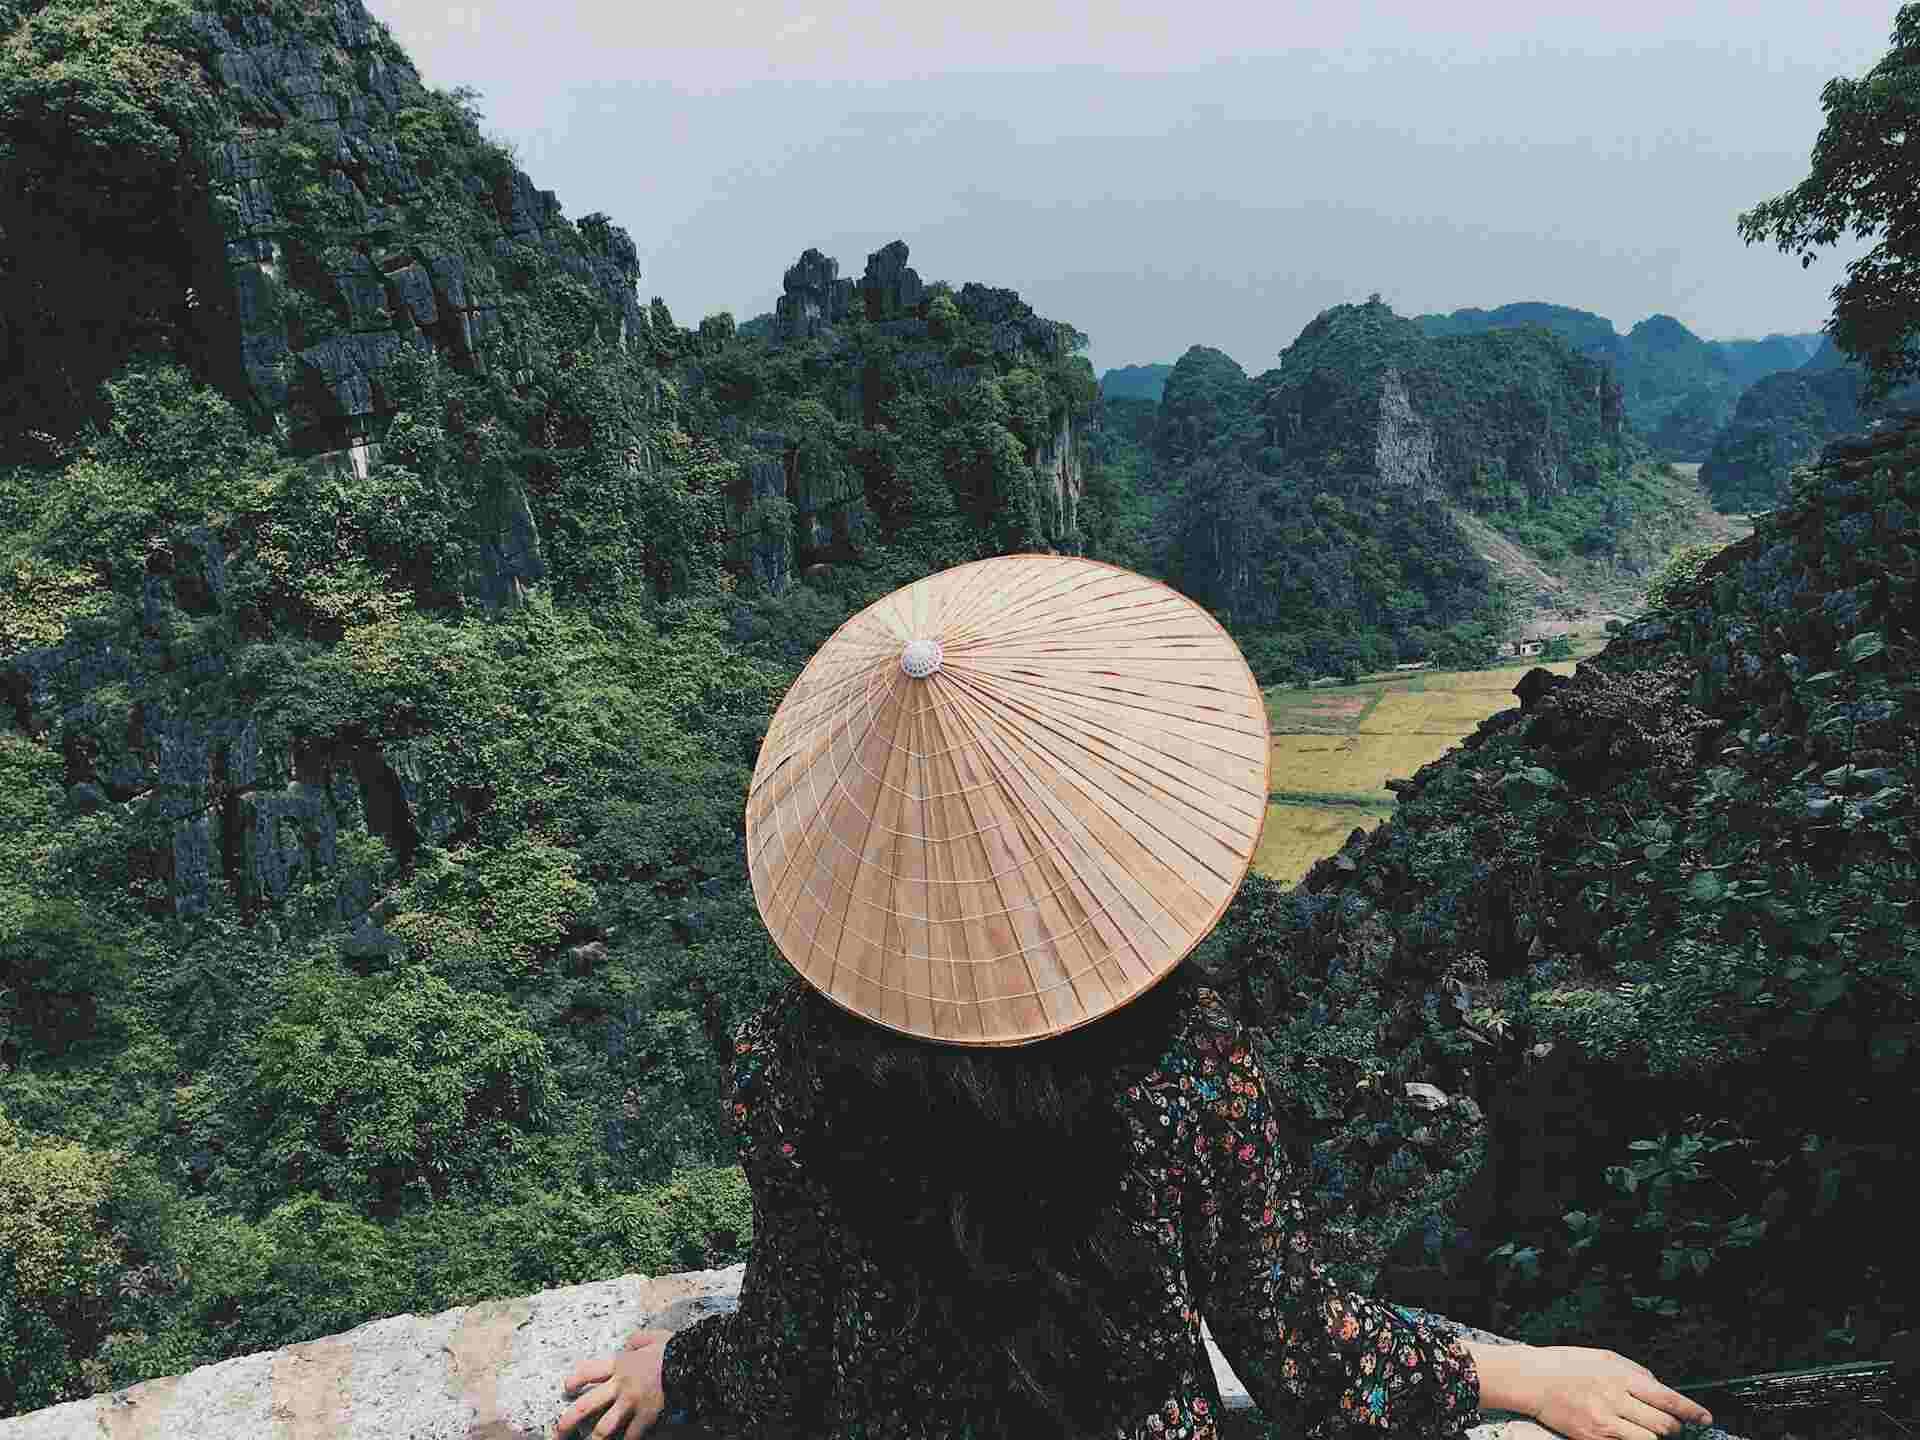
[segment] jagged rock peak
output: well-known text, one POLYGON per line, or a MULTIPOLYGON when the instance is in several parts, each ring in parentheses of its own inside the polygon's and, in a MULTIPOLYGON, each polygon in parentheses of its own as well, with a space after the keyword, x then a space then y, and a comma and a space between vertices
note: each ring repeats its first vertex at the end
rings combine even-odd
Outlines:
POLYGON ((926 298, 925 289, 917 273, 907 265, 909 249, 904 241, 896 240, 868 256, 861 287, 866 300, 869 318, 876 320, 899 315, 922 303, 926 298))
POLYGON ((810 246, 783 276, 784 293, 775 305, 775 339, 806 340, 820 335, 848 316, 852 306, 854 283, 839 276, 839 262, 810 246))
MULTIPOLYGON (((64 167, 46 163, 37 176, 57 222, 39 233, 0 234, 0 267, 56 276, 40 297, 0 297, 0 359, 9 335, 44 333, 55 318, 64 344, 35 362, 66 377, 50 392, 87 392, 125 360, 109 343, 126 328, 109 318, 136 304, 174 304, 176 275, 194 297, 176 312, 174 346, 264 429, 276 426, 302 455, 339 451, 380 439, 394 365, 406 350, 438 351, 459 370, 486 370, 497 343, 517 339, 508 293, 528 288, 535 254, 582 284, 601 304, 592 324, 604 341, 623 344, 647 325, 635 294, 640 269, 632 239, 602 214, 568 224, 554 192, 540 189, 442 96, 429 91, 397 43, 358 0, 259 0, 251 15, 203 2, 159 46, 192 71, 199 102, 190 114, 154 113, 182 136, 178 164, 152 162, 129 182, 156 192, 155 224, 137 235, 64 167)), ((20 420, 70 432, 29 410, 20 420)))

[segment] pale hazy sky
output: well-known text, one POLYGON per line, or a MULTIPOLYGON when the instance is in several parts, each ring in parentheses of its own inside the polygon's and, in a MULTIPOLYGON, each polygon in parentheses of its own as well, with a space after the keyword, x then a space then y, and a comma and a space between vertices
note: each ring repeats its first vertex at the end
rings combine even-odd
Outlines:
POLYGON ((1828 78, 1859 75, 1888 51, 1896 3, 1790 0, 1690 5, 1629 0, 1574 8, 1482 0, 1393 5, 1131 0, 975 0, 965 7, 906 0, 633 3, 629 0, 367 0, 435 88, 476 87, 486 133, 517 146, 522 167, 575 218, 602 209, 630 231, 642 259, 641 299, 660 294, 683 326, 726 308, 741 321, 773 307, 785 268, 815 245, 857 277, 868 253, 899 237, 923 279, 1013 287, 1042 314, 1087 331, 1094 368, 1174 360, 1192 343, 1217 346, 1256 374, 1322 309, 1378 292, 1402 315, 1536 299, 1597 311, 1623 332, 1651 313, 1668 312, 1711 339, 1819 329, 1830 313, 1829 290, 1871 242, 1846 240, 1805 269, 1769 245, 1742 245, 1735 216, 1805 178, 1828 78))

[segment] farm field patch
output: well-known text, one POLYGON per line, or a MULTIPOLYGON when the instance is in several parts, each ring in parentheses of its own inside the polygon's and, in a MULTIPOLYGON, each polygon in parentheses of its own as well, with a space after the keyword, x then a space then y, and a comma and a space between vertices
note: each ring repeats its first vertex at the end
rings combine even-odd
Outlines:
POLYGON ((1360 736, 1406 736, 1429 735, 1442 738, 1451 737, 1449 744, 1472 732, 1486 718, 1517 703, 1509 688, 1504 691, 1436 689, 1422 693, 1392 692, 1384 695, 1356 733, 1360 736))
POLYGON ((1381 686, 1360 686, 1316 691, 1277 689, 1266 692, 1266 703, 1271 729, 1276 733, 1315 733, 1350 734, 1385 693, 1381 686))
POLYGON ((1275 802, 1269 806, 1266 824, 1251 868, 1285 886, 1296 885, 1316 862, 1337 851, 1354 828, 1371 829, 1389 814, 1391 806, 1365 807, 1335 804, 1322 805, 1275 802))
MULTIPOLYGON (((1390 813, 1394 797, 1386 788, 1388 778, 1407 777, 1447 752, 1489 716, 1518 705, 1512 690, 1533 664, 1518 664, 1491 670, 1413 674, 1320 691, 1272 690, 1266 696, 1272 732, 1271 808, 1253 869, 1284 884, 1296 884, 1316 861, 1337 850, 1354 827, 1369 828, 1390 813)), ((1571 674, 1574 661, 1546 664, 1551 673, 1571 674)))

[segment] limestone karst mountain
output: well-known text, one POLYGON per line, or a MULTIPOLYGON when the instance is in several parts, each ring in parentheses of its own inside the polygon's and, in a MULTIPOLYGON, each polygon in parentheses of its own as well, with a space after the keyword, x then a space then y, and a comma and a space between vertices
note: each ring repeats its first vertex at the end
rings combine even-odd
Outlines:
POLYGON ((1651 315, 1622 336, 1605 317, 1570 307, 1525 301, 1488 310, 1471 309, 1415 317, 1415 323, 1432 336, 1464 335, 1536 325, 1561 335, 1577 352, 1608 364, 1622 389, 1627 418, 1661 460, 1701 462, 1744 389, 1768 374, 1797 369, 1825 337, 1818 334, 1770 335, 1761 340, 1707 341, 1669 315, 1651 315))
MULTIPOLYGON (((200 1375, 149 1394, 220 1397, 207 1368, 301 1373, 299 1414, 260 1422, 317 1425, 357 1325, 502 1308, 399 1329, 454 1346, 423 1381, 487 1384, 465 1340, 524 1298, 632 1276, 725 1270, 751 1253, 753 1216, 716 1091, 733 1019, 780 977, 743 872, 738 808, 768 715, 808 654, 867 601, 946 563, 1021 547, 1121 556, 1144 501, 1104 431, 1079 334, 1002 289, 921 280, 902 243, 872 251, 857 278, 803 244, 773 316, 685 325, 637 297, 631 240, 610 215, 573 219, 480 130, 471 97, 431 91, 355 0, 10 0, 0 70, 0 408, 0 1284, 0 1407, 28 1425, 69 1401, 110 1432, 137 1423, 111 1397, 159 1377, 200 1375)), ((1914 1303, 1886 1256, 1911 1145, 1884 1121, 1915 1088, 1911 899, 1913 445, 1892 430, 1834 452, 1758 530, 1597 659, 1408 784, 1393 822, 1352 840, 1294 895, 1251 883, 1212 946, 1252 1016, 1339 1276, 1528 1338, 1609 1344, 1672 1373, 1740 1373, 1844 1355, 1914 1303)), ((1484 608, 1485 585, 1442 521, 1476 482, 1568 548, 1605 544, 1616 407, 1597 363, 1535 333, 1408 339, 1404 320, 1346 306, 1265 385, 1203 356, 1167 377, 1167 414, 1129 434, 1185 458, 1178 554, 1264 666, 1297 628, 1291 663, 1357 662, 1355 618, 1394 620, 1394 644, 1435 644, 1484 608), (1446 345, 1485 363, 1433 371, 1446 345)), ((513 1432, 462 1387, 433 1423, 513 1432)), ((371 1387, 412 1397, 423 1379, 371 1370, 371 1387)))
POLYGON ((1728 511, 1761 510, 1788 499, 1792 469, 1813 459, 1828 441, 1872 421, 1920 409, 1920 383, 1902 387, 1880 402, 1867 402, 1864 366, 1849 359, 1825 336, 1820 346, 1801 366, 1769 375, 1749 386, 1714 439, 1700 476, 1719 507, 1728 511))

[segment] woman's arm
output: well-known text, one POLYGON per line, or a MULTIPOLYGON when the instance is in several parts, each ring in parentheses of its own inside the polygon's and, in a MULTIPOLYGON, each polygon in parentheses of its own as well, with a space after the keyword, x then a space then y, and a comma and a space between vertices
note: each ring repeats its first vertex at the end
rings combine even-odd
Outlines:
POLYGON ((668 1414, 750 1416, 763 1423, 806 1411, 831 1372, 820 1359, 830 1351, 830 1297, 822 1293, 818 1257, 823 1247, 823 1217, 789 1113, 792 1096, 776 1043, 781 1025, 796 1022, 776 1003, 754 1013, 735 1031, 733 1072, 723 1090, 722 1105, 751 1194, 752 1236, 735 1312, 710 1315, 675 1333, 665 1348, 662 1376, 668 1414))
POLYGON ((1522 1344, 1501 1345, 1460 1339, 1459 1343, 1471 1357, 1480 1382, 1479 1409, 1532 1415, 1537 1398, 1538 1365, 1533 1346, 1522 1344))
POLYGON ((1462 1339, 1483 1377, 1483 1408, 1507 1410, 1537 1418, 1547 1429, 1570 1440, 1602 1440, 1625 1433, 1667 1434, 1675 1422, 1709 1425, 1712 1417, 1705 1407, 1663 1384, 1646 1367, 1609 1350, 1582 1347, 1491 1344, 1462 1339))
POLYGON ((666 1419, 684 1420, 694 1415, 715 1413, 723 1404, 714 1380, 727 1353, 728 1330, 735 1318, 733 1314, 708 1315, 691 1327, 674 1332, 663 1348, 661 1382, 666 1419))
MULTIPOLYGON (((1325 1433, 1329 1427, 1376 1428, 1407 1439, 1461 1435, 1484 1403, 1473 1358, 1451 1335, 1379 1301, 1342 1290, 1326 1277, 1314 1256, 1316 1239, 1289 1184, 1261 1071, 1245 1028, 1220 1016, 1199 1029, 1181 1059, 1185 1072, 1166 1092, 1174 1157, 1188 1169, 1187 1264, 1198 1302, 1226 1358, 1269 1420, 1306 1433, 1325 1433)), ((1496 1383, 1504 1386, 1513 1376, 1496 1360, 1496 1383)))

